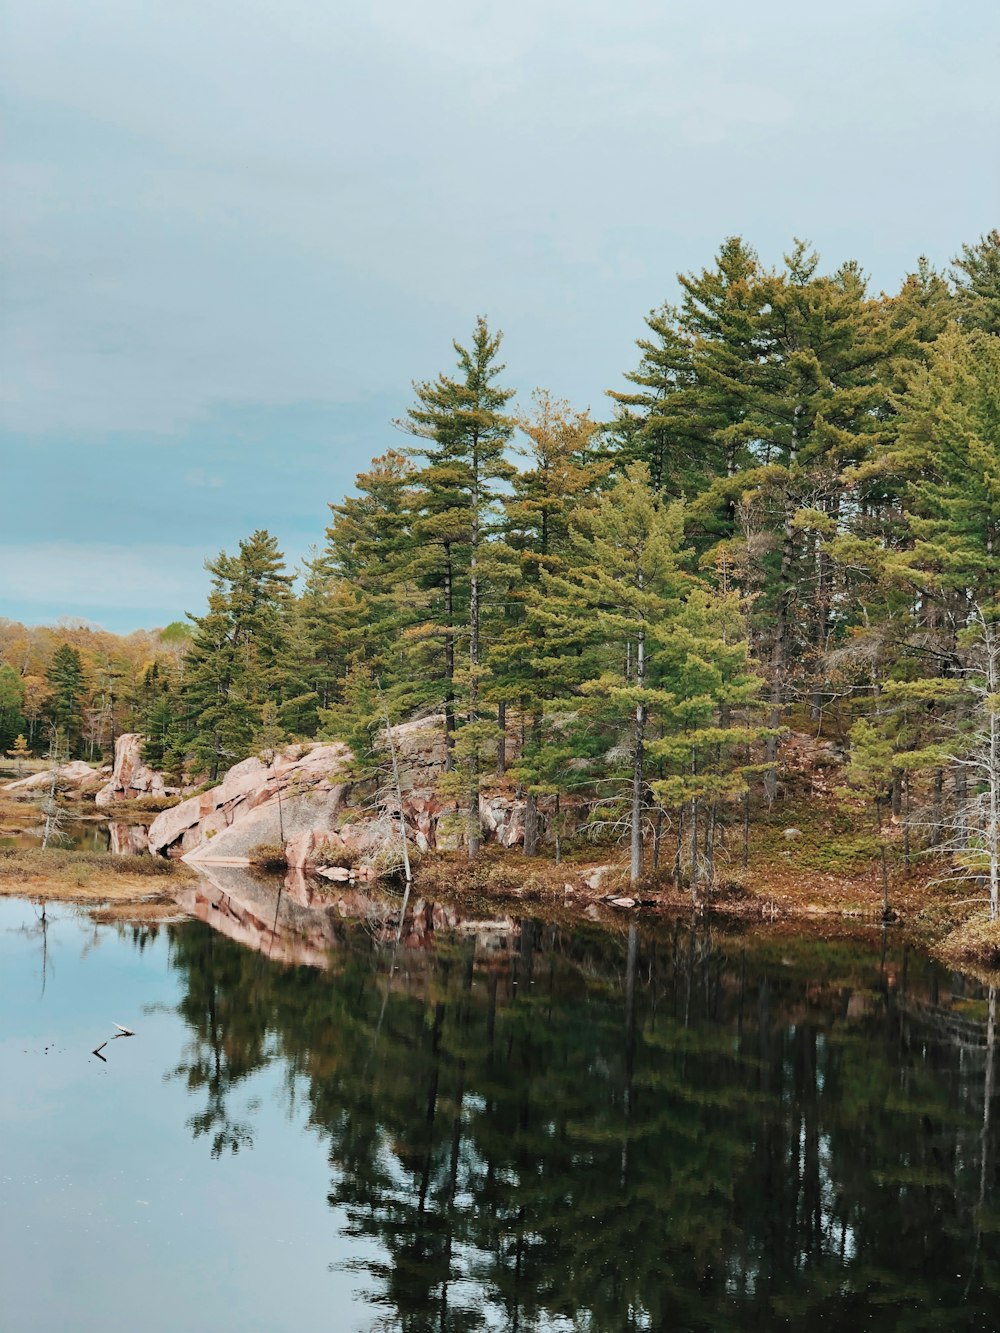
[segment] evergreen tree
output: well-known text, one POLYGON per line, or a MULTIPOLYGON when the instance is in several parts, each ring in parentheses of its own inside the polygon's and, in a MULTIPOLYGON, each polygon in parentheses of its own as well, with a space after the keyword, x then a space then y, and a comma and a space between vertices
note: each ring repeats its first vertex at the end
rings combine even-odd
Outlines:
MULTIPOLYGON (((504 616, 490 654, 489 696, 499 704, 500 772, 505 769, 507 707, 517 707, 521 721, 520 754, 512 774, 526 792, 525 854, 534 855, 539 831, 538 796, 559 794, 558 766, 552 766, 552 743, 541 745, 546 706, 567 694, 569 682, 581 679, 577 644, 560 637, 560 630, 544 621, 546 599, 541 584, 542 574, 562 571, 571 555, 571 513, 604 481, 609 465, 597 456, 596 427, 587 415, 573 413, 568 406, 539 391, 532 416, 518 419, 529 466, 515 475, 504 506, 505 539, 518 560, 511 564, 504 616)), ((563 733, 567 722, 564 718, 556 728, 563 733)))
POLYGON ((937 340, 928 366, 918 369, 903 403, 898 439, 866 471, 872 474, 890 472, 904 481, 908 524, 913 542, 893 559, 894 571, 907 573, 917 585, 946 600, 948 615, 960 628, 973 604, 990 605, 1000 593, 1000 339, 978 332, 967 334, 952 326, 937 340))
MULTIPOLYGON (((582 683, 579 691, 587 718, 608 739, 602 816, 629 829, 631 881, 635 882, 642 872, 644 823, 649 805, 648 752, 676 761, 679 735, 685 756, 715 747, 710 760, 718 765, 720 743, 731 738, 718 714, 729 704, 748 702, 759 686, 746 668, 746 644, 726 642, 732 626, 720 601, 683 568, 683 511, 679 505, 657 506, 650 491, 645 466, 636 464, 602 497, 595 509, 574 516, 574 539, 580 558, 565 574, 544 576, 543 582, 553 608, 552 615, 588 639, 595 652, 596 673, 582 683), (627 789, 627 809, 619 808, 627 789)), ((675 801, 680 793, 680 777, 659 784, 675 801)), ((717 772, 710 783, 701 775, 700 790, 718 796, 717 772)), ((732 739, 746 741, 748 734, 732 732, 732 739)))
POLYGON ((260 529, 240 543, 236 557, 223 552, 206 566, 213 578, 206 615, 191 618, 194 628, 192 644, 186 659, 182 698, 190 728, 189 753, 213 781, 222 769, 252 754, 263 706, 269 699, 279 703, 291 694, 285 658, 291 577, 284 573, 284 561, 273 536, 260 529))
POLYGON ((25 692, 24 685, 16 671, 8 663, 1 663, 0 668, 0 748, 5 750, 13 744, 27 723, 24 714, 25 692))
POLYGON ((638 368, 624 377, 635 387, 627 391, 609 391, 609 395, 618 406, 617 418, 606 427, 610 448, 620 468, 640 461, 648 467, 653 492, 678 497, 699 489, 704 483, 706 462, 711 470, 711 459, 706 457, 709 432, 692 390, 695 385, 692 339, 679 324, 677 311, 666 305, 645 317, 649 334, 636 341, 641 355, 638 368))
POLYGON ((65 642, 56 651, 46 674, 46 679, 51 691, 47 706, 47 713, 53 727, 63 733, 68 751, 71 755, 78 744, 83 720, 83 701, 85 686, 85 677, 81 655, 75 647, 65 642))
MULTIPOLYGON (((739 339, 735 360, 726 342, 702 341, 699 374, 715 393, 722 392, 741 404, 739 420, 723 431, 723 437, 747 450, 749 465, 711 488, 691 506, 695 514, 713 512, 722 497, 757 503, 757 522, 769 548, 755 609, 756 651, 768 661, 772 732, 777 736, 787 702, 804 695, 815 718, 822 706, 822 661, 844 629, 828 542, 846 523, 851 512, 843 470, 868 458, 887 432, 888 369, 912 332, 892 328, 885 304, 867 300, 863 277, 855 264, 846 264, 830 277, 817 274, 818 258, 797 241, 781 272, 760 277, 749 334, 739 339)), ((767 775, 766 792, 773 799, 777 781, 773 765, 767 775)))
POLYGON ((960 322, 965 329, 976 329, 995 335, 1000 335, 1000 230, 994 228, 974 245, 963 245, 960 255, 952 263, 960 322))
MULTIPOLYGON (((305 596, 310 602, 309 615, 317 643, 335 645, 326 660, 337 665, 336 680, 344 680, 350 660, 364 661, 389 687, 406 677, 405 631, 418 619, 421 598, 409 571, 413 562, 414 472, 409 460, 396 450, 373 459, 370 469, 357 475, 355 486, 358 494, 331 506, 333 519, 326 532, 327 544, 312 569, 305 596)), ((337 692, 335 686, 324 692, 323 707, 329 706, 337 692)))
POLYGON ((468 851, 474 856, 480 844, 479 795, 484 754, 497 735, 494 727, 482 719, 483 679, 491 625, 490 587, 503 582, 497 567, 504 555, 500 544, 488 541, 496 526, 500 486, 514 474, 505 452, 515 425, 504 410, 514 393, 495 384, 505 367, 497 361, 502 335, 491 333, 484 318, 478 319, 469 349, 455 342, 459 372, 415 385, 417 400, 404 426, 425 443, 413 451, 424 463, 415 478, 414 556, 409 571, 428 595, 423 622, 411 637, 420 667, 432 669, 435 679, 426 675, 411 688, 412 703, 439 702, 444 708, 446 739, 454 772, 445 786, 468 810, 468 851), (421 660, 420 649, 439 648, 443 659, 436 666, 421 660), (458 662, 459 648, 465 648, 465 664, 458 662))

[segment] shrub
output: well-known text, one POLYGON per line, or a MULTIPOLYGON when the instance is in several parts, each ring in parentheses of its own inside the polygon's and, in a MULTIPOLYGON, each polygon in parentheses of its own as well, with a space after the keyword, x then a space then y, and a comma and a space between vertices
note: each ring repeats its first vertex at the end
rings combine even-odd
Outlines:
POLYGON ((248 859, 252 868, 267 873, 280 873, 287 869, 287 859, 284 846, 277 844, 260 844, 249 850, 248 859))

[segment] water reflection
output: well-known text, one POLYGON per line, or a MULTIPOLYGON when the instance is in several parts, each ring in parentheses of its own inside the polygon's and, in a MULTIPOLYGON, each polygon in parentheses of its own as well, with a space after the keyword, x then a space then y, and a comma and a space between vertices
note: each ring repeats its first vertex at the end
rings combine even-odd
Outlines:
POLYGON ((189 1129, 218 1158, 253 1147, 255 1113, 229 1111, 237 1090, 262 1066, 280 1064, 290 1106, 304 1100, 309 1124, 328 1144, 330 1207, 347 1210, 347 1237, 382 1256, 353 1259, 359 1290, 385 1312, 386 1326, 413 1332, 488 1328, 710 1329, 800 1326, 952 1330, 994 1327, 1000 1306, 994 1095, 996 996, 888 943, 746 941, 718 938, 704 922, 677 922, 657 934, 573 932, 528 920, 456 931, 461 915, 418 902, 395 952, 395 903, 360 891, 328 897, 292 878, 278 894, 244 874, 215 869, 212 884, 193 891, 192 909, 219 928, 169 926, 172 965, 183 980, 182 1015, 191 1039, 174 1071, 196 1098, 189 1129))
MULTIPOLYGON (((57 838, 51 844, 69 850, 89 852, 105 852, 109 850, 110 838, 108 823, 103 820, 70 819, 63 822, 57 838)), ((0 836, 0 848, 21 849, 41 847, 43 839, 43 831, 40 827, 0 836)))

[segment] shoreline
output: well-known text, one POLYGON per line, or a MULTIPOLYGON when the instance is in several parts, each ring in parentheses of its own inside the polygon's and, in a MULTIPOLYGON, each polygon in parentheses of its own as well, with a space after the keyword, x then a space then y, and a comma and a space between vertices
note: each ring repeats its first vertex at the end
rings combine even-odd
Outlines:
MULTIPOLYGON (((889 919, 882 919, 881 891, 874 884, 877 866, 861 879, 838 880, 831 876, 798 876, 795 888, 750 869, 743 884, 733 883, 693 903, 689 893, 644 880, 632 891, 624 881, 624 866, 573 862, 560 865, 537 858, 524 859, 519 872, 511 851, 493 852, 471 862, 461 854, 447 853, 424 858, 416 867, 411 893, 425 901, 441 901, 464 911, 538 917, 571 927, 591 925, 615 931, 636 924, 650 929, 677 919, 697 917, 756 934, 825 938, 868 934, 874 929, 890 931, 949 965, 973 973, 991 983, 1000 979, 1000 924, 985 920, 985 900, 968 893, 968 885, 937 883, 913 872, 895 884, 889 919), (599 880, 595 887, 586 886, 585 872, 599 880)), ((54 849, 0 849, 0 897, 74 904, 92 909, 96 920, 112 921, 181 919, 187 914, 173 892, 203 879, 196 868, 178 860, 54 849)), ((326 897, 333 906, 339 893, 359 887, 307 876, 320 910, 326 897)), ((392 880, 368 882, 364 890, 399 898, 402 888, 392 880)), ((263 884, 275 884, 275 878, 257 876, 263 884)))

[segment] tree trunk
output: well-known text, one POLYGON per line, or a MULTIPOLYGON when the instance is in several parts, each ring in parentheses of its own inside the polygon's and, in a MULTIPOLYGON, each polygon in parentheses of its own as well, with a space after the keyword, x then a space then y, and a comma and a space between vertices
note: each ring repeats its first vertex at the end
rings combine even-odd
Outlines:
MULTIPOLYGON (((778 605, 770 664, 771 673, 769 726, 775 729, 781 726, 785 696, 785 677, 787 668, 791 602, 793 591, 791 575, 794 552, 794 507, 791 496, 786 494, 784 510, 783 537, 778 589, 778 605)), ((776 763, 778 748, 778 737, 768 737, 766 744, 766 760, 769 766, 764 774, 764 790, 769 806, 774 804, 777 793, 777 774, 776 763)))
POLYGON ((937 846, 940 842, 944 816, 943 806, 944 772, 939 766, 934 772, 932 806, 931 833, 931 846, 937 846))
POLYGON ((709 806, 706 823, 705 838, 705 855, 706 877, 709 888, 714 884, 715 821, 716 817, 716 806, 714 802, 709 806))
POLYGON ((662 807, 657 807, 654 826, 652 864, 652 868, 655 873, 659 867, 664 817, 664 813, 662 807))
POLYGON ((674 856, 674 878, 675 886, 679 889, 683 882, 683 849, 684 827, 684 814, 683 807, 677 808, 676 837, 674 856))
MULTIPOLYGON (((644 772, 644 747, 646 716, 646 705, 641 701, 636 705, 635 718, 631 811, 630 882, 633 886, 638 880, 642 871, 642 827, 644 772)), ((636 684, 640 690, 644 689, 646 666, 645 643, 645 631, 641 628, 637 640, 635 664, 636 684)), ((639 587, 643 583, 640 572, 639 587)))
POLYGON ((507 761, 506 730, 506 718, 507 706, 505 701, 501 701, 498 705, 497 714, 498 737, 497 750, 497 764, 496 769, 497 775, 502 777, 506 773, 507 761))
POLYGON ((634 741, 635 749, 633 764, 631 806, 630 872, 630 883, 634 885, 639 879, 642 869, 642 819, 643 795, 645 707, 639 703, 636 708, 634 741))
MULTIPOLYGON (((473 449, 473 485, 471 499, 471 521, 469 589, 470 593, 469 614, 470 639, 469 644, 469 704, 467 724, 474 729, 479 720, 480 620, 480 596, 478 568, 480 505, 478 455, 473 449)), ((478 854, 481 844, 481 827, 479 806, 480 788, 480 757, 479 740, 475 738, 469 760, 468 828, 468 852, 470 859, 478 854)))
POLYGON ((537 796, 530 791, 526 795, 525 804, 524 843, 523 848, 525 856, 533 856, 537 854, 538 832, 538 815, 537 796))
POLYGON ((454 615, 454 587, 451 548, 451 543, 444 542, 445 564, 444 582, 446 619, 445 650, 446 689, 444 702, 445 740, 446 749, 445 766, 446 772, 452 769, 454 760, 455 704, 454 688, 455 666, 454 615))
POLYGON ((996 705, 997 696, 1000 692, 1000 648, 995 627, 986 621, 987 687, 990 697, 987 703, 989 722, 989 747, 987 780, 988 790, 988 807, 986 839, 989 864, 990 916, 995 922, 1000 914, 1000 717, 996 705))

